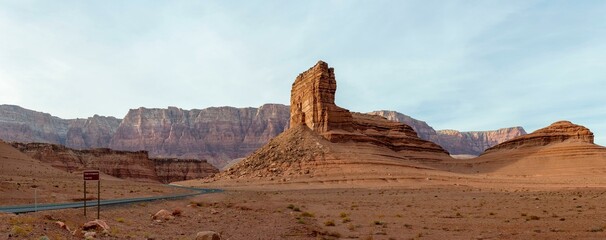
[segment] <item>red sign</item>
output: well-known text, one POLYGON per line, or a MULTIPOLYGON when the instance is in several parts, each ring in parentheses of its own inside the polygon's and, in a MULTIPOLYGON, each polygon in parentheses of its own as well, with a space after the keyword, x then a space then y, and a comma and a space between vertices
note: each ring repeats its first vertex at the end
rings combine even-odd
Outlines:
POLYGON ((83 173, 83 177, 85 181, 88 180, 99 180, 99 171, 84 171, 83 173))

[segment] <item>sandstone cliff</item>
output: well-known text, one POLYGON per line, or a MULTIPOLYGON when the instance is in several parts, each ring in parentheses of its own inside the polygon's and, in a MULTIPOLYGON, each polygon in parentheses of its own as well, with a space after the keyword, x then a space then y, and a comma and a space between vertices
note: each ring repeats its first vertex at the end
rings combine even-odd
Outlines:
POLYGON ((245 156, 264 144, 270 139, 283 131, 288 125, 288 106, 276 104, 267 104, 257 108, 214 107, 200 110, 187 110, 171 107, 167 109, 150 109, 142 108, 130 110, 118 128, 111 141, 109 148, 128 151, 147 150, 153 157, 163 157, 197 159, 207 159, 214 165, 220 167, 230 160, 245 156))
POLYGON ((164 183, 168 183, 178 181, 203 178, 214 174, 219 172, 217 168, 209 164, 205 160, 191 159, 178 159, 174 158, 162 159, 154 158, 156 159, 150 159, 154 162, 155 172, 159 180, 164 183))
POLYGON ((64 145, 74 149, 104 148, 108 147, 111 138, 122 120, 112 117, 106 117, 97 115, 84 119, 71 119, 67 120, 52 116, 46 113, 38 112, 11 105, 0 105, 0 138, 7 141, 24 142, 38 142, 58 144, 64 145))
POLYGON ((79 171, 86 169, 97 169, 104 173, 120 178, 158 181, 165 182, 175 179, 181 180, 204 177, 219 171, 205 161, 201 160, 194 161, 188 160, 164 159, 150 159, 145 151, 132 152, 124 151, 117 151, 104 148, 85 150, 78 150, 72 149, 59 145, 43 143, 12 143, 12 146, 31 157, 50 164, 54 167, 64 170, 68 172, 79 171), (176 161, 168 165, 167 161, 176 161))
POLYGON ((418 120, 406 115, 393 111, 381 110, 383 111, 375 111, 367 114, 382 116, 390 120, 404 123, 410 126, 417 132, 419 137, 425 140, 431 141, 439 145, 445 149, 451 154, 456 155, 479 155, 488 148, 516 137, 521 136, 526 134, 525 130, 521 127, 512 127, 489 131, 480 131, 462 132, 454 130, 435 130, 425 122, 418 120))

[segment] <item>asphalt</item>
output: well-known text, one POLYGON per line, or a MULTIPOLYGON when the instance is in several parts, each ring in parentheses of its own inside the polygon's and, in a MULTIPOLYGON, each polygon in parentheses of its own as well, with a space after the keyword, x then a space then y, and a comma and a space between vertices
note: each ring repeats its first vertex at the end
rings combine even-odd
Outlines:
MULTIPOLYGON (((104 206, 126 204, 145 202, 160 200, 167 200, 182 199, 188 197, 204 194, 224 192, 220 189, 212 189, 192 188, 173 185, 168 185, 172 187, 188 189, 194 191, 193 193, 172 195, 168 195, 149 197, 118 199, 114 199, 100 200, 99 206, 104 206)), ((26 205, 0 206, 0 212, 16 213, 15 214, 31 212, 75 208, 80 208, 84 207, 84 201, 78 201, 80 202, 59 203, 41 204, 33 205, 35 204, 26 205)), ((87 207, 97 207, 97 200, 90 200, 85 202, 87 207)))

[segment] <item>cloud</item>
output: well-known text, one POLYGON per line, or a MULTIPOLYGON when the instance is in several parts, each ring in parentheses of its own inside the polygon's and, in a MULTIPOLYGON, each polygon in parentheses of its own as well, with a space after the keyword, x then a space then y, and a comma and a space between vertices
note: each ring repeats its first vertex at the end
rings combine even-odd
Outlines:
POLYGON ((321 59, 335 67, 338 82, 337 103, 352 110, 361 112, 383 109, 396 110, 426 121, 437 129, 483 130, 520 125, 532 130, 545 126, 556 120, 567 119, 588 125, 597 134, 606 134, 606 126, 598 123, 605 117, 601 106, 605 63, 606 43, 606 4, 598 2, 488 1, 477 2, 457 1, 310 1, 300 2, 266 1, 262 4, 247 1, 159 2, 136 1, 70 2, 21 1, 0 3, 0 80, 6 93, 0 97, 2 103, 15 104, 67 118, 86 117, 95 114, 122 117, 129 108, 178 106, 186 109, 228 105, 240 107, 257 106, 269 102, 288 104, 290 87, 295 77, 321 59))

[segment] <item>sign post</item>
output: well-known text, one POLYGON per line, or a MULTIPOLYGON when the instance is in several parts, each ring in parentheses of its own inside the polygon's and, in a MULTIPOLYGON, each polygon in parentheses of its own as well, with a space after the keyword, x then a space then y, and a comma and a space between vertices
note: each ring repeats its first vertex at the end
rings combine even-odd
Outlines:
POLYGON ((98 193, 97 202, 97 219, 99 219, 100 203, 100 184, 99 171, 97 170, 86 170, 83 172, 84 186, 84 214, 86 218, 86 208, 87 210, 86 204, 87 200, 86 195, 86 182, 88 181, 95 180, 99 183, 97 183, 98 187, 98 190, 97 195, 98 193))

